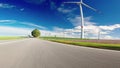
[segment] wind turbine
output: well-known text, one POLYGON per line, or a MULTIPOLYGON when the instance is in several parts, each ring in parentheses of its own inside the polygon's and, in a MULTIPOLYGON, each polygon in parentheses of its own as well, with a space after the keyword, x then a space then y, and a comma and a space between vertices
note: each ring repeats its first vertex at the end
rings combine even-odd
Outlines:
POLYGON ((82 5, 88 8, 93 10, 93 11, 97 12, 97 10, 88 5, 83 2, 83 0, 79 1, 81 2, 65 2, 63 3, 71 4, 75 4, 79 5, 80 9, 81 19, 81 39, 85 38, 84 37, 84 19, 83 12, 82 5))

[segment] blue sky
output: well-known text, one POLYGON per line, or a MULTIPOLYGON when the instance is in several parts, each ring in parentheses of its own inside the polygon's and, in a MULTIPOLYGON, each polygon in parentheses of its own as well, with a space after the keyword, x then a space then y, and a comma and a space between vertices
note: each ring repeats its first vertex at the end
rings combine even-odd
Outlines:
MULTIPOLYGON (((35 28, 41 29, 40 30, 43 36, 48 35, 54 36, 54 35, 70 37, 79 37, 80 35, 80 13, 79 6, 74 4, 63 4, 63 2, 72 1, 80 1, 78 0, 38 0, 0 0, 0 34, 1 36, 6 35, 29 35, 31 30, 32 30, 35 28), (65 35, 62 34, 65 33, 65 35), (14 32, 15 31, 17 32, 14 32)), ((84 6, 83 7, 85 22, 85 37, 88 38, 97 38, 99 30, 100 30, 101 34, 101 38, 106 39, 120 39, 120 12, 120 1, 118 0, 83 0, 83 2, 100 11, 102 12, 100 14, 89 9, 84 6)))

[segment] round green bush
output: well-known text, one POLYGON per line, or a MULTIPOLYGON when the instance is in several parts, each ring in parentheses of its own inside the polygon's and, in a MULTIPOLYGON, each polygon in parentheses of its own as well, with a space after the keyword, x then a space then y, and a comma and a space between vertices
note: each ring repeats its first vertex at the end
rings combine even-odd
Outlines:
POLYGON ((40 37, 40 31, 38 29, 34 29, 31 33, 33 37, 40 37))

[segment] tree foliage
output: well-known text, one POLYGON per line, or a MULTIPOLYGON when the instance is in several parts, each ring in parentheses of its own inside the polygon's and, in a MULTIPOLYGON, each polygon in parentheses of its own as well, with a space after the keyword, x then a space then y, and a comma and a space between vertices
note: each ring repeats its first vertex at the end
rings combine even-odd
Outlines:
POLYGON ((38 29, 34 29, 31 33, 33 37, 40 37, 40 31, 38 29))

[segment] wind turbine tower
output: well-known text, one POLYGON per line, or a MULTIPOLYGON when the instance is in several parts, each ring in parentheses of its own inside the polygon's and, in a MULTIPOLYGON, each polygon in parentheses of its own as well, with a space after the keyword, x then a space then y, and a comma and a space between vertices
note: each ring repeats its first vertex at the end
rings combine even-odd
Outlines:
POLYGON ((79 5, 80 9, 81 21, 81 39, 85 38, 84 37, 84 19, 82 6, 84 6, 90 9, 92 9, 92 10, 97 12, 97 10, 88 5, 83 2, 83 0, 79 1, 81 2, 65 2, 63 3, 70 4, 75 4, 79 5))

